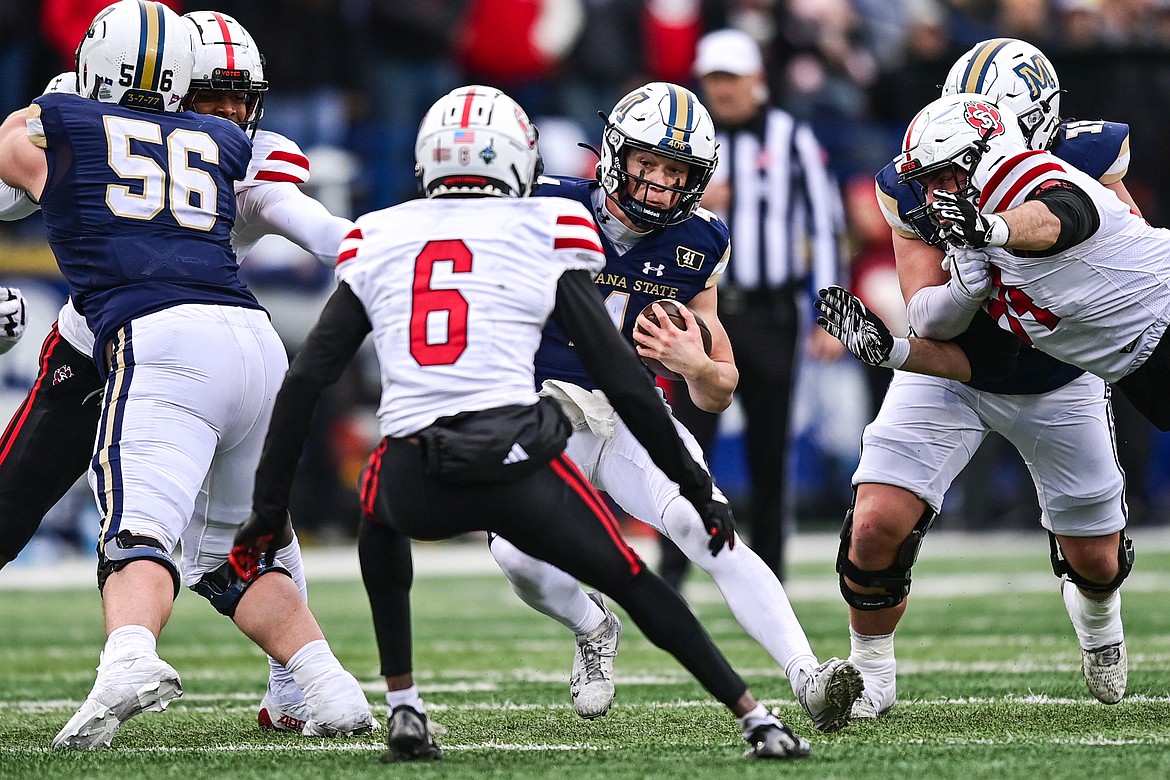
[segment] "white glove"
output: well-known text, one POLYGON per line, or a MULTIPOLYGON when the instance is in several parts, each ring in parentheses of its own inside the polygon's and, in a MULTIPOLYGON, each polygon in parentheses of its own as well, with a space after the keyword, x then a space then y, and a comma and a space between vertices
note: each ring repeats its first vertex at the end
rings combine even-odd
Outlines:
POLYGON ((22 338, 27 322, 27 311, 25 301, 19 289, 15 288, 0 287, 0 355, 7 352, 22 338))
POLYGON ((78 74, 73 71, 68 71, 55 76, 46 86, 42 94, 79 94, 79 89, 78 74))
POLYGON ((959 247, 950 247, 942 262, 942 268, 951 274, 950 290, 957 303, 969 310, 975 310, 990 294, 993 287, 988 256, 984 251, 959 247))

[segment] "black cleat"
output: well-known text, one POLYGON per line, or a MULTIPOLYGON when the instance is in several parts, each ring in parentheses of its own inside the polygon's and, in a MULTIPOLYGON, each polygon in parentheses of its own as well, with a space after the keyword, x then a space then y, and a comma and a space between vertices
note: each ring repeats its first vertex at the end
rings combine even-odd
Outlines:
POLYGON ((745 752, 746 756, 761 759, 787 759, 809 757, 811 750, 809 742, 798 736, 787 727, 777 721, 776 723, 768 723, 757 727, 745 738, 751 747, 745 752))
POLYGON ((442 758, 443 754, 441 749, 434 740, 429 728, 427 717, 406 704, 393 708, 388 725, 388 749, 379 757, 382 763, 409 761, 437 760, 442 758))

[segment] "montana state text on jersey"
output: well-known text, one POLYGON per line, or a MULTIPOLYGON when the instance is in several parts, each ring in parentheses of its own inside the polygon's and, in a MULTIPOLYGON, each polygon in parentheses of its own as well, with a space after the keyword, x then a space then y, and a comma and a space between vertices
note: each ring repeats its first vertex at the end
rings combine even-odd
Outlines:
MULTIPOLYGON (((632 342, 634 323, 643 308, 656 299, 669 298, 686 304, 705 289, 716 284, 726 268, 730 252, 730 240, 728 227, 711 212, 700 208, 691 219, 648 234, 624 252, 607 237, 603 229, 600 233, 607 264, 595 280, 611 318, 625 337, 632 342)), ((550 378, 571 382, 586 389, 596 388, 568 340, 555 322, 549 322, 535 360, 537 385, 550 378)), ((598 185, 595 180, 566 177, 543 176, 534 195, 566 198, 580 202, 601 222, 613 218, 593 201, 598 185)))

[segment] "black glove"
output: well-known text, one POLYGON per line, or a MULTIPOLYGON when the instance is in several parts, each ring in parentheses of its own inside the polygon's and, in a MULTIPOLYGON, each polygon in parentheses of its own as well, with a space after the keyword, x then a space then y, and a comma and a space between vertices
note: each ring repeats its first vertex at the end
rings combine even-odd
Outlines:
POLYGON ((710 537, 708 546, 712 556, 716 556, 726 543, 728 550, 733 550, 735 545, 735 521, 731 508, 722 494, 714 491, 712 486, 700 492, 684 496, 696 509, 710 537))
POLYGON ((955 193, 944 190, 933 190, 934 200, 928 206, 929 215, 942 227, 941 236, 952 245, 976 249, 1004 246, 1008 242, 1009 232, 1006 220, 995 214, 983 215, 970 200, 955 193))
POLYGON ((293 531, 290 514, 286 513, 280 518, 263 518, 253 512, 237 532, 229 558, 232 567, 243 580, 250 581, 260 572, 262 560, 265 567, 273 565, 276 552, 291 543, 293 538, 293 531))
POLYGON ((813 304, 820 314, 817 318, 817 324, 840 341, 859 359, 871 366, 885 366, 890 359, 894 343, 894 338, 882 320, 867 309, 860 299, 841 286, 834 285, 819 291, 820 299, 813 304))

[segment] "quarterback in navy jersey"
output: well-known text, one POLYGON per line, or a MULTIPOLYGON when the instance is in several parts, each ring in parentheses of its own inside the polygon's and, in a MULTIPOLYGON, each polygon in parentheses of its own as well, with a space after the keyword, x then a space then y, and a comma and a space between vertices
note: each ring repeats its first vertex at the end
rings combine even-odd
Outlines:
POLYGON ((860 463, 853 477, 854 504, 846 516, 837 566, 842 594, 850 608, 851 658, 865 677, 865 693, 853 716, 878 717, 896 702, 896 662, 892 637, 906 606, 913 561, 942 504, 944 494, 988 433, 998 432, 1020 452, 1035 482, 1043 526, 1049 535, 1054 573, 1061 578, 1064 601, 1082 650, 1082 668, 1090 693, 1103 703, 1117 703, 1125 692, 1127 668, 1118 589, 1132 565, 1132 548, 1125 534, 1124 477, 1117 462, 1108 387, 1099 378, 1018 342, 979 307, 991 282, 989 274, 973 275, 974 261, 964 250, 942 250, 940 227, 926 212, 927 192, 965 192, 970 177, 945 154, 954 142, 934 124, 929 136, 923 131, 939 111, 958 112, 960 123, 986 121, 1004 107, 1020 118, 1007 128, 1035 151, 1048 148, 1106 186, 1137 211, 1122 181, 1129 164, 1128 127, 1118 123, 1062 121, 1059 115, 1060 86, 1051 62, 1031 44, 1013 39, 993 39, 977 44, 954 64, 944 84, 944 97, 924 109, 909 125, 900 154, 876 175, 878 201, 892 233, 899 278, 913 335, 956 342, 974 367, 967 383, 896 370, 877 418, 864 430, 860 463))
MULTIPOLYGON (((630 235, 631 243, 620 243, 625 228, 605 230, 618 220, 605 208, 606 196, 598 181, 566 177, 542 176, 534 195, 568 198, 580 202, 592 211, 602 228, 602 240, 607 260, 605 268, 597 277, 596 284, 617 327, 627 339, 634 340, 635 324, 639 313, 654 300, 668 298, 689 305, 699 294, 715 285, 726 268, 730 251, 729 231, 725 223, 708 210, 698 208, 693 218, 639 237, 630 235)), ((537 382, 549 379, 569 381, 590 390, 595 387, 566 337, 555 323, 549 323, 536 358, 537 382)))
POLYGON ((278 562, 252 587, 233 576, 228 558, 236 529, 246 518, 254 473, 276 390, 288 365, 283 346, 266 313, 240 281, 230 236, 236 214, 234 183, 247 173, 252 143, 239 126, 222 118, 177 112, 190 85, 195 64, 195 42, 184 20, 160 2, 121 0, 98 12, 77 50, 77 94, 47 94, 0 125, 0 178, 40 203, 51 245, 76 305, 96 339, 92 355, 105 384, 89 477, 101 518, 97 573, 108 635, 94 685, 80 707, 52 741, 53 748, 96 749, 107 747, 125 721, 142 713, 162 710, 183 693, 178 671, 158 655, 157 642, 183 584, 199 592, 290 674, 305 696, 309 717, 302 730, 317 737, 365 732, 373 727, 372 714, 359 684, 336 660, 291 576, 278 562), (197 555, 185 550, 182 572, 171 554, 197 525, 197 555))
MULTIPOLYGON (((596 181, 544 176, 535 194, 572 199, 585 206, 597 219, 606 262, 595 283, 615 326, 634 343, 639 356, 654 359, 681 376, 695 405, 714 413, 728 407, 738 380, 730 342, 718 319, 716 286, 730 255, 728 226, 698 204, 718 160, 711 115, 691 92, 671 83, 653 82, 631 92, 608 114, 596 181), (679 329, 659 312, 661 327, 639 315, 647 304, 662 297, 678 301, 687 329, 679 329), (705 320, 713 336, 710 355, 705 352, 691 309, 705 320)), ((767 650, 786 675, 799 702, 818 730, 835 731, 845 726, 861 689, 861 675, 849 662, 836 658, 819 663, 774 571, 737 537, 719 557, 711 556, 702 520, 680 494, 680 489, 657 467, 589 377, 568 338, 554 325, 546 327, 534 364, 541 395, 556 399, 575 427, 566 451, 596 488, 606 491, 625 511, 670 538, 689 559, 712 576, 742 627, 767 650)), ((532 607, 559 621, 577 635, 577 651, 569 679, 574 710, 584 719, 605 715, 614 699, 613 665, 622 626, 597 593, 585 594, 571 576, 523 552, 504 538, 492 537, 491 550, 518 595, 532 607)), ((677 431, 698 463, 704 455, 691 433, 672 417, 677 431)))

